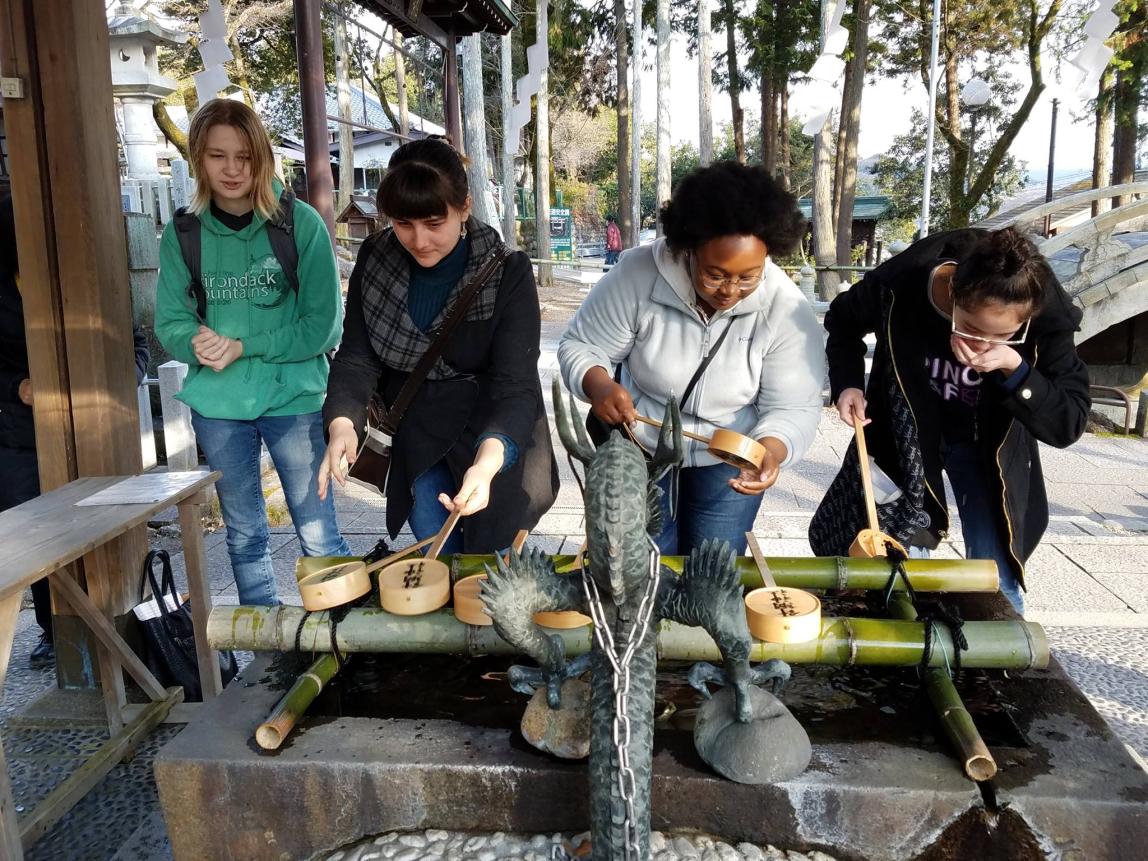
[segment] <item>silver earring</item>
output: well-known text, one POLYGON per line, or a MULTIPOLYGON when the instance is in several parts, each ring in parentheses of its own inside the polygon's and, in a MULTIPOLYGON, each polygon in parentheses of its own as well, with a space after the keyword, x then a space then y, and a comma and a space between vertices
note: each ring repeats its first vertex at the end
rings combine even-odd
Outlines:
POLYGON ((467 235, 467 230, 465 224, 461 227, 460 236, 460 238, 465 238, 467 235))

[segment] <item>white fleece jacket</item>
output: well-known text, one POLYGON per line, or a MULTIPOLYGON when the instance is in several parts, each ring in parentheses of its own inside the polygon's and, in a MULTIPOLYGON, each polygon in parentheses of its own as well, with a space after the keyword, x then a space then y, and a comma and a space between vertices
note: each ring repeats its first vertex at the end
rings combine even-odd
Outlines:
MULTIPOLYGON (((823 334, 814 313, 796 285, 773 262, 768 260, 760 287, 732 308, 713 315, 707 322, 695 306, 693 286, 684 259, 676 261, 661 238, 650 245, 629 249, 592 290, 560 339, 558 355, 563 380, 569 389, 585 402, 582 380, 591 367, 600 366, 611 372, 621 362, 621 382, 632 395, 638 413, 661 420, 671 393, 681 394, 707 352, 726 326, 733 327, 682 410, 684 429, 707 435, 722 427, 759 439, 768 435, 783 440, 789 453, 782 468, 800 460, 814 439, 820 418, 825 367, 823 334)), ((686 466, 706 466, 719 462, 699 443, 686 439, 686 466)), ((645 446, 656 446, 657 429, 640 423, 634 430, 645 446)))

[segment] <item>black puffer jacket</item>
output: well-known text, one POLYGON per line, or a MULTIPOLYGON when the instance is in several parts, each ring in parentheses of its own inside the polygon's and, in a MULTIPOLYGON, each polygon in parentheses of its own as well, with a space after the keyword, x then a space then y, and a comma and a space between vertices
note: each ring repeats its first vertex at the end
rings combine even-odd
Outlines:
MULTIPOLYGON (((922 320, 934 313, 925 288, 932 271, 941 261, 963 259, 981 231, 969 228, 936 234, 918 242, 866 275, 864 279, 834 300, 825 319, 830 380, 833 403, 846 388, 864 388, 868 402, 867 415, 873 421, 865 430, 869 453, 898 485, 903 475, 889 431, 885 370, 891 367, 914 415, 927 488, 926 510, 934 543, 946 535, 949 525, 942 478, 940 409, 927 378, 922 320), (871 378, 865 387, 863 337, 874 332, 878 339, 871 378), (891 291, 888 314, 881 312, 891 291)), ((1074 339, 1082 314, 1055 278, 1046 287, 1046 302, 1032 322, 1025 343, 1016 348, 1031 367, 1025 380, 1011 392, 1002 387, 1003 376, 998 372, 987 373, 976 413, 975 434, 992 498, 1001 501, 994 510, 1002 536, 1007 536, 1017 578, 1023 584, 1024 564, 1038 544, 1048 524, 1048 506, 1040 462, 1038 441, 1063 449, 1081 438, 1090 410, 1088 372, 1075 350, 1074 339)))

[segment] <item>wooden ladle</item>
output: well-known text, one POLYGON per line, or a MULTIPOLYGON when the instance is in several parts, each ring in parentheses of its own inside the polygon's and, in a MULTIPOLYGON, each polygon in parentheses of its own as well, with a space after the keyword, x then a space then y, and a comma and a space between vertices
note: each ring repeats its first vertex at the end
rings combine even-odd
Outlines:
POLYGON ((371 590, 370 574, 395 562, 428 545, 433 541, 433 536, 369 564, 360 560, 328 566, 302 576, 298 582, 304 608, 309 611, 321 611, 353 601, 371 590))
MULTIPOLYGON (((759 471, 766 455, 765 447, 752 438, 728 429, 717 429, 710 438, 687 430, 681 430, 683 436, 706 444, 708 452, 720 460, 740 470, 759 471)), ((638 414, 637 421, 660 428, 664 423, 638 414)))
POLYGON ((424 557, 399 561, 387 566, 380 571, 378 580, 380 604, 385 611, 398 615, 419 615, 431 612, 445 605, 450 597, 451 590, 449 566, 437 558, 461 516, 461 507, 452 511, 437 534, 433 537, 431 545, 424 557))
POLYGON ((751 633, 759 640, 772 643, 794 643, 807 642, 821 636, 821 602, 815 595, 800 589, 778 586, 771 573, 756 538, 752 532, 746 532, 747 546, 763 578, 764 587, 752 590, 745 597, 747 623, 751 633))
POLYGON ((854 427, 865 503, 869 526, 858 533, 849 550, 849 556, 867 558, 884 557, 888 555, 887 544, 891 544, 907 556, 907 552, 900 542, 880 530, 876 507, 873 495, 868 455, 862 421, 854 415, 854 427))

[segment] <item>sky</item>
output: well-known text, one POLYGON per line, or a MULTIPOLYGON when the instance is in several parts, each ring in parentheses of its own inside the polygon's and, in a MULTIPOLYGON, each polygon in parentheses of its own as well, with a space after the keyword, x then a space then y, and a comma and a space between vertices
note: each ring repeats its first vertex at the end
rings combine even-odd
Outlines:
MULTIPOLYGON (((1050 80, 1055 61, 1049 58, 1044 63, 1047 87, 1010 150, 1032 170, 1043 171, 1047 169, 1052 97, 1060 98, 1055 166, 1056 171, 1091 170, 1093 146, 1093 123, 1085 108, 1086 98, 1050 80)), ((908 132, 912 108, 926 109, 929 94, 920 82, 915 81, 907 88, 902 80, 872 77, 867 83, 863 95, 859 155, 864 158, 885 152, 898 134, 908 132), (898 110, 889 110, 890 105, 900 106, 898 110)), ((697 102, 697 61, 686 53, 685 36, 674 36, 671 51, 671 135, 674 143, 688 141, 697 144, 699 132, 697 102)), ((656 77, 652 50, 648 49, 644 58, 649 67, 642 75, 642 123, 656 123, 656 77)), ((728 94, 715 88, 713 106, 715 127, 729 122, 732 114, 728 94)), ((791 89, 790 114, 804 119, 809 110, 803 96, 803 88, 799 85, 791 89)), ((742 109, 756 117, 760 111, 757 89, 742 96, 742 109)), ((1018 65, 1014 74, 1022 81, 1028 81, 1027 68, 1018 65)))

